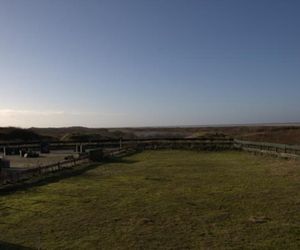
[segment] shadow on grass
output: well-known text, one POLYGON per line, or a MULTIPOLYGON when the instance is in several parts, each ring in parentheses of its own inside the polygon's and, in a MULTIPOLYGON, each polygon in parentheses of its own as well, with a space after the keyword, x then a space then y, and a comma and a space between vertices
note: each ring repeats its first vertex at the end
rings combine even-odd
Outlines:
POLYGON ((34 187, 47 185, 47 184, 60 181, 60 180, 80 175, 88 171, 96 168, 100 166, 101 165, 111 163, 117 163, 130 164, 138 162, 138 161, 131 160, 122 158, 110 158, 112 159, 107 159, 101 162, 96 162, 76 167, 73 169, 66 169, 59 172, 51 173, 51 174, 33 178, 22 182, 10 185, 5 186, 1 188, 0 189, 0 195, 5 195, 10 194, 17 191, 23 191, 34 187))
POLYGON ((0 249, 3 250, 33 250, 34 248, 25 247, 23 246, 11 243, 7 243, 7 242, 0 241, 0 249))
POLYGON ((138 162, 140 161, 128 159, 122 158, 111 158, 113 159, 106 160, 105 163, 113 163, 128 164, 133 164, 138 162))

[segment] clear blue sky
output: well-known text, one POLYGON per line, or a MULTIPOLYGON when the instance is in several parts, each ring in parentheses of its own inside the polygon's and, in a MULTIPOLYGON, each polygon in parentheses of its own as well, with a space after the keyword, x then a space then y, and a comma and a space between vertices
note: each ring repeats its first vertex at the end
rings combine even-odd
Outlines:
POLYGON ((134 0, 48 0, 0 0, 0 126, 63 126, 78 125, 94 127, 191 125, 244 123, 295 122, 300 120, 300 0, 134 0))

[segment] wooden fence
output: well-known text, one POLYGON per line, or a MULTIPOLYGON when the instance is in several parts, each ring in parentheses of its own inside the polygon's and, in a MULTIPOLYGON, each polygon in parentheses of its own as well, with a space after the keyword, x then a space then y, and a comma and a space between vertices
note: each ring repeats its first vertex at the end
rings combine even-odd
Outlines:
POLYGON ((155 140, 151 139, 145 140, 138 140, 134 142, 124 142, 124 145, 133 146, 140 150, 157 149, 182 149, 191 150, 189 149, 198 150, 223 150, 232 149, 233 147, 233 141, 234 140, 225 138, 223 139, 210 139, 203 138, 199 139, 178 139, 174 140, 166 139, 155 140))
POLYGON ((84 155, 77 159, 76 158, 48 165, 25 169, 18 169, 2 168, 0 175, 0 185, 5 184, 12 184, 32 178, 36 176, 39 176, 75 167, 82 164, 87 163, 91 160, 97 159, 98 162, 106 158, 119 157, 125 156, 129 154, 134 153, 138 150, 175 149, 200 150, 242 150, 250 152, 265 154, 287 158, 300 158, 300 146, 295 146, 280 144, 257 142, 228 139, 227 138, 221 139, 202 139, 156 139, 130 140, 122 142, 106 142, 100 145, 100 147, 88 150, 86 155, 84 155), (109 147, 105 148, 104 145, 115 146, 114 150, 109 147))
MULTIPOLYGON (((226 138, 203 137, 201 138, 154 138, 146 139, 148 138, 134 139, 116 139, 96 141, 76 142, 78 141, 70 142, 49 142, 49 150, 75 150, 79 148, 86 150, 97 148, 101 148, 105 149, 110 148, 117 148, 125 146, 128 147, 153 148, 178 148, 182 147, 187 148, 197 148, 203 149, 208 148, 221 148, 228 147, 232 146, 232 139, 226 138)), ((14 142, 10 143, 0 143, 0 152, 3 152, 5 148, 19 152, 20 149, 26 149, 35 151, 39 151, 40 147, 40 142, 33 142, 21 143, 14 142)))
POLYGON ((245 141, 239 140, 235 140, 233 141, 234 145, 234 148, 237 149, 246 151, 251 152, 265 154, 286 158, 300 158, 300 146, 289 145, 283 144, 270 143, 260 142, 245 141))
POLYGON ((82 164, 90 162, 88 156, 83 156, 81 157, 76 159, 76 158, 69 160, 59 162, 52 164, 25 169, 7 168, 2 168, 0 174, 0 185, 7 184, 13 184, 22 181, 30 179, 37 176, 40 176, 55 172, 64 170, 65 169, 70 169, 82 164))
MULTIPOLYGON (((53 173, 67 169, 71 169, 77 166, 91 162, 90 155, 92 155, 88 153, 77 158, 75 158, 68 160, 62 161, 52 164, 25 169, 9 168, 4 168, 0 169, 0 186, 7 184, 13 184, 30 179, 34 177, 46 175, 50 173, 53 173)), ((136 152, 136 148, 126 148, 111 150, 105 150, 101 149, 94 149, 90 152, 96 152, 101 157, 98 157, 97 161, 106 160, 104 159, 115 157, 120 157, 136 152)))

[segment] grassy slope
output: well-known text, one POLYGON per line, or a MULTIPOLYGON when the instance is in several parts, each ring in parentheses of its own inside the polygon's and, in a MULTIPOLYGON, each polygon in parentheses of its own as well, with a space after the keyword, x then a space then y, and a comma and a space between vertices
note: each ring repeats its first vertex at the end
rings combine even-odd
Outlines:
POLYGON ((235 152, 203 153, 184 151, 148 151, 124 159, 122 162, 106 164, 90 170, 79 176, 68 178, 61 181, 0 197, 0 242, 12 243, 29 247, 36 247, 40 242, 43 249, 242 249, 295 249, 300 247, 300 168, 298 163, 272 159, 235 152))

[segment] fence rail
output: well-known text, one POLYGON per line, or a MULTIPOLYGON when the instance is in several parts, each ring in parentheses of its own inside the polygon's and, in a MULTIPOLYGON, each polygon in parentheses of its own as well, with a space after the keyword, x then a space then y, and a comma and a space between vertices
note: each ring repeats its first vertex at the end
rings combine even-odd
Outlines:
MULTIPOLYGON (((219 143, 228 144, 232 143, 232 139, 228 138, 223 138, 204 137, 200 138, 152 138, 130 139, 113 139, 89 141, 73 141, 69 142, 55 141, 49 142, 49 150, 57 150, 66 149, 77 150, 77 146, 81 146, 85 149, 101 148, 113 148, 120 147, 120 145, 124 145, 128 146, 157 144, 167 143, 180 144, 186 144, 191 143, 201 145, 208 144, 215 145, 219 143)), ((3 152, 5 148, 8 149, 14 149, 17 151, 23 148, 28 149, 35 150, 39 150, 41 146, 41 142, 29 142, 23 143, 19 142, 12 142, 10 143, 0 143, 0 152, 3 152)))
POLYGON ((69 169, 75 167, 84 163, 88 163, 90 161, 89 160, 88 156, 83 156, 81 157, 76 159, 76 158, 69 160, 59 162, 52 164, 25 169, 18 169, 2 168, 0 174, 0 185, 8 184, 12 184, 29 179, 34 177, 52 173, 66 169, 69 169))
MULTIPOLYGON (((30 179, 34 177, 41 176, 51 173, 53 173, 67 169, 71 169, 77 166, 87 163, 91 162, 90 153, 82 155, 78 158, 74 158, 69 160, 62 161, 55 163, 47 165, 24 169, 8 168, 4 168, 0 169, 0 186, 7 184, 13 184, 30 179)), ((90 151, 99 151, 96 153, 100 154, 100 158, 97 159, 97 161, 102 160, 113 157, 120 157, 136 152, 136 148, 126 148, 110 150, 104 150, 100 149, 95 149, 90 151)))
POLYGON ((276 156, 281 156, 287 158, 296 158, 300 157, 300 146, 292 145, 280 144, 272 143, 258 142, 246 141, 238 140, 234 140, 234 148, 246 151, 252 152, 256 152, 264 154, 268 154, 276 156))

